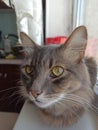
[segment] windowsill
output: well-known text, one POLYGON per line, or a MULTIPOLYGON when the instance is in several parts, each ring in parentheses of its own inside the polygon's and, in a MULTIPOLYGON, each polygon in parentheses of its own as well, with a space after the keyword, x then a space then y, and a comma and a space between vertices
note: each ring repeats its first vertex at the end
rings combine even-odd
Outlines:
MULTIPOLYGON (((25 103, 18 117, 18 120, 17 120, 15 125, 13 129, 14 130, 28 130, 26 129, 32 130, 32 127, 35 130, 65 130, 65 129, 65 127, 61 127, 63 128, 59 127, 59 128, 48 125, 47 124, 46 122, 45 124, 43 120, 42 122, 42 118, 38 116, 40 115, 38 108, 34 105, 29 103, 30 102, 25 102, 25 103)), ((85 113, 78 122, 74 125, 70 126, 67 128, 66 129, 67 130, 79 130, 81 128, 84 130, 97 130, 97 120, 98 120, 96 116, 93 112, 89 111, 86 111, 85 113)))
POLYGON ((14 9, 0 9, 0 13, 15 13, 14 9))
POLYGON ((0 59, 0 64, 12 64, 17 65, 21 65, 22 61, 21 59, 13 59, 9 60, 5 59, 0 59))

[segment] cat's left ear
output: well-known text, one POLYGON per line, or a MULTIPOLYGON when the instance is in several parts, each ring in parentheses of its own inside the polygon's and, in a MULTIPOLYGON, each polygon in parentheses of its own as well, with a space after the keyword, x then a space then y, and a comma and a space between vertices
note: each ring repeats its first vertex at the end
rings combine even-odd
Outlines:
POLYGON ((64 44, 60 46, 60 48, 64 55, 70 60, 74 62, 75 62, 79 63, 82 59, 84 56, 87 43, 87 30, 85 26, 81 26, 77 28, 72 32, 72 33, 64 44))

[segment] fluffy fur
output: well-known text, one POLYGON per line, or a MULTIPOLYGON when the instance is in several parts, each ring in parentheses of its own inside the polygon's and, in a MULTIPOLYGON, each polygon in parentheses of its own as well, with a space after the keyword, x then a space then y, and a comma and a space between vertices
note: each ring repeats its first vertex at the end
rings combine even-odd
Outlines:
POLYGON ((32 41, 26 34, 22 33, 20 35, 23 44, 27 44, 27 45, 24 49, 25 56, 21 68, 21 78, 23 86, 21 89, 22 89, 23 95, 32 101, 39 109, 40 113, 45 121, 50 124, 52 125, 61 126, 65 126, 70 125, 78 121, 78 120, 83 114, 85 110, 86 109, 91 106, 94 97, 92 88, 96 82, 96 65, 95 61, 91 58, 85 58, 84 56, 87 43, 87 31, 85 27, 83 26, 79 26, 81 27, 76 28, 69 37, 67 41, 62 45, 51 45, 39 46, 32 41), (51 75, 51 69, 55 66, 61 66, 65 69, 64 70, 63 74, 58 77, 53 78, 51 75), (27 65, 33 67, 33 71, 29 76, 25 71, 25 66, 27 65))

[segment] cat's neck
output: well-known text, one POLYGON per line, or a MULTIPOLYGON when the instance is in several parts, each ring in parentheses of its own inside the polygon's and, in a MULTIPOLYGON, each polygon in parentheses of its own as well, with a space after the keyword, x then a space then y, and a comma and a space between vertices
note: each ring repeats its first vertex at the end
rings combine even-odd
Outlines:
POLYGON ((52 124, 56 126, 66 126, 76 123, 81 116, 83 115, 84 111, 85 111, 83 107, 78 106, 74 106, 69 109, 64 110, 64 112, 62 109, 62 112, 58 110, 59 112, 58 114, 57 109, 58 108, 46 109, 41 109, 40 108, 42 117, 46 122, 47 120, 49 124, 52 124))

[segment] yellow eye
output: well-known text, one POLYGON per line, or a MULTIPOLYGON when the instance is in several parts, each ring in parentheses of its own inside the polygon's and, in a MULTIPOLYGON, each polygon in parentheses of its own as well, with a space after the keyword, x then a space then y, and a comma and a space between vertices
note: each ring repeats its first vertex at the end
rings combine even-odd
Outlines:
POLYGON ((27 74, 31 74, 33 71, 34 70, 32 66, 26 65, 25 67, 25 71, 27 74))
POLYGON ((60 66, 57 66, 53 67, 51 71, 52 71, 52 75, 58 77, 62 75, 64 71, 64 68, 60 66))

